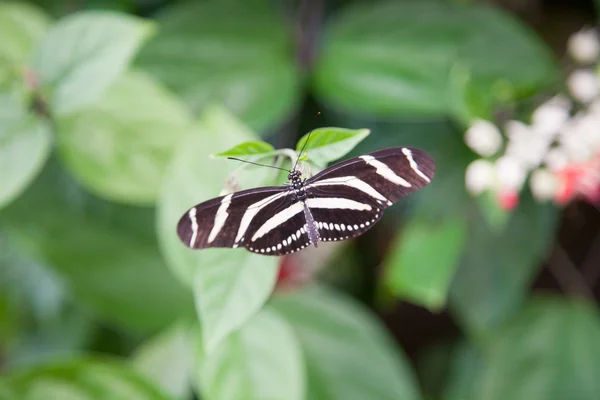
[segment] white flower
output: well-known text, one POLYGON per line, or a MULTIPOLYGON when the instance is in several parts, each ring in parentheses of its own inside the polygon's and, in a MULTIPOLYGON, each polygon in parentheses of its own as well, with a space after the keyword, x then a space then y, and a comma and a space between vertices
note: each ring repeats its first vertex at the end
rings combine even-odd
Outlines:
POLYGON ((597 60, 600 53, 600 44, 596 33, 592 28, 587 30, 582 30, 572 35, 569 39, 567 45, 567 49, 570 56, 576 61, 580 63, 593 63, 597 60))
POLYGON ((516 120, 510 120, 505 123, 504 128, 505 133, 508 138, 512 140, 512 139, 517 140, 522 137, 527 136, 531 134, 531 128, 526 124, 520 121, 516 120))
POLYGON ((503 156, 496 161, 495 166, 497 181, 502 190, 520 190, 526 178, 526 170, 522 163, 516 158, 509 156, 503 156))
POLYGON ((557 192, 559 185, 559 181, 556 175, 549 170, 540 168, 533 172, 530 179, 530 187, 533 197, 539 201, 545 201, 553 198, 557 192))
POLYGON ((510 139, 506 147, 506 155, 518 161, 525 167, 529 169, 533 168, 539 165, 543 160, 553 139, 552 137, 540 134, 532 130, 528 130, 528 132, 523 132, 519 134, 513 134, 510 139))
POLYGON ((593 153, 600 149, 600 116, 593 113, 583 113, 582 111, 576 125, 576 133, 589 149, 593 153))
POLYGON ((465 132, 465 143, 475 152, 484 157, 489 157, 496 153, 500 148, 502 144, 502 136, 499 130, 495 125, 488 121, 479 119, 474 121, 470 128, 465 132))
POLYGON ((467 189, 471 194, 476 195, 491 187, 494 181, 494 177, 495 173, 494 166, 491 162, 483 159, 472 161, 467 167, 465 175, 465 184, 467 189))
POLYGON ((565 151, 560 148, 556 147, 550 150, 546 155, 544 161, 547 166, 552 170, 560 170, 566 167, 569 163, 569 159, 565 151))
POLYGON ((541 134, 553 136, 557 134, 568 119, 569 117, 571 105, 569 100, 562 96, 557 96, 540 105, 532 114, 532 123, 534 131, 541 134))
POLYGON ((560 141, 560 145, 561 149, 565 152, 570 161, 576 161, 578 162, 587 160, 592 154, 591 150, 585 141, 575 128, 561 135, 560 141))
POLYGON ((583 103, 588 103, 597 98, 600 91, 598 79, 596 75, 590 70, 580 69, 582 70, 577 70, 570 74, 567 80, 567 86, 572 96, 579 101, 583 103))

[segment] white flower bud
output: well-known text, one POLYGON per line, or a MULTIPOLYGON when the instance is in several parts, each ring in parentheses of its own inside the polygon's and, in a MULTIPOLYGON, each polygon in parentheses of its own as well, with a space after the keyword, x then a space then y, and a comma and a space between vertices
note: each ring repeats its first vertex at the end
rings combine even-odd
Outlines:
POLYGON ((465 143, 475 152, 484 157, 489 157, 496 153, 500 148, 502 144, 502 136, 498 128, 490 122, 486 120, 476 120, 466 132, 465 135, 465 143))
POLYGON ((579 101, 583 103, 588 103, 597 98, 600 91, 598 79, 596 75, 590 70, 585 70, 577 70, 570 74, 567 80, 567 85, 572 96, 579 101))
POLYGON ((553 198, 557 192, 559 185, 559 181, 556 175, 549 170, 540 168, 533 172, 530 179, 530 188, 534 198, 539 201, 545 201, 553 198))
POLYGON ((546 155, 544 161, 545 163, 551 170, 556 171, 560 170, 566 167, 569 163, 569 159, 566 153, 561 148, 555 147, 550 150, 546 155))
POLYGON ((473 195, 477 195, 489 188, 493 185, 495 173, 494 167, 492 163, 483 159, 479 159, 470 163, 467 168, 465 174, 465 184, 468 191, 473 195))
POLYGON ((520 190, 526 178, 526 169, 518 159, 508 156, 503 156, 496 161, 495 165, 496 175, 498 183, 503 190, 520 190))
POLYGON ((535 132, 540 134, 553 136, 557 134, 569 118, 571 105, 569 100, 561 96, 557 96, 552 99, 540 105, 532 114, 532 124, 535 132))
POLYGON ((596 32, 592 29, 578 31, 570 37, 567 44, 567 50, 572 59, 577 62, 586 64, 595 62, 600 54, 600 44, 596 32))

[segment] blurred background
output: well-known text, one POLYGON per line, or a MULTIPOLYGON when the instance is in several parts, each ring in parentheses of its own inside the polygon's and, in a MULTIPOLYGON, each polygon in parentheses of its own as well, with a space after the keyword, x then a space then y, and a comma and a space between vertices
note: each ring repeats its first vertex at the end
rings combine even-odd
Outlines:
POLYGON ((221 399, 598 400, 600 395, 600 83, 597 1, 521 0, 304 0, 292 1, 41 0, 0 2, 0 399, 221 399), (285 177, 211 156, 244 142, 262 140, 278 148, 292 148, 312 128, 370 129, 370 134, 343 150, 345 158, 392 146, 415 146, 428 151, 436 161, 436 176, 430 185, 388 209, 380 223, 357 239, 313 248, 284 257, 261 257, 242 250, 211 249, 195 252, 185 248, 174 233, 177 220, 190 206, 228 191, 282 183, 285 177))

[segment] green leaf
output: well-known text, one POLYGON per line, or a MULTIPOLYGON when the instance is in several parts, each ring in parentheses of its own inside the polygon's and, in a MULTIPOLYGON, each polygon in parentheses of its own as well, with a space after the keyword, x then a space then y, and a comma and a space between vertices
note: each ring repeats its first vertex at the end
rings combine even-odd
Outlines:
POLYGON ((196 300, 196 308, 202 327, 202 335, 206 352, 211 352, 221 340, 244 324, 248 318, 258 311, 270 295, 275 285, 278 269, 277 258, 255 255, 243 249, 235 251, 228 249, 218 249, 213 254, 204 256, 205 263, 196 270, 193 288, 196 300))
POLYGON ((467 230, 466 222, 463 218, 452 216, 433 222, 428 216, 416 214, 406 226, 393 245, 394 250, 386 259, 384 268, 387 272, 386 283, 394 294, 435 311, 439 311, 445 304, 452 277, 458 264, 466 242, 467 230))
POLYGON ((598 378, 600 371, 600 316, 595 305, 551 296, 537 296, 503 328, 495 332, 487 348, 485 365, 478 380, 474 399, 555 400, 571 399, 576 400, 595 399, 600 391, 600 382, 598 378))
POLYGON ((41 365, 29 369, 16 371, 4 376, 0 382, 0 399, 25 399, 29 400, 48 399, 74 400, 109 399, 152 400, 166 400, 170 398, 122 363, 111 359, 78 358, 41 365))
POLYGON ((138 65, 155 75, 184 98, 195 113, 210 104, 223 104, 238 117, 255 129, 272 127, 286 118, 298 104, 300 83, 293 56, 295 47, 291 26, 266 3, 260 5, 243 2, 190 2, 172 7, 161 17, 159 34, 143 48, 138 59, 138 65))
POLYGON ((19 69, 25 65, 34 47, 41 39, 48 29, 50 22, 49 17, 40 9, 30 4, 13 2, 4 2, 0 4, 0 86, 4 83, 14 79, 19 69))
POLYGON ((141 373, 175 398, 188 399, 191 394, 191 375, 194 362, 193 354, 190 350, 194 344, 190 324, 180 321, 138 346, 132 357, 132 365, 141 373))
POLYGON ((137 332, 149 332, 163 327, 182 315, 193 315, 193 300, 190 292, 185 290, 170 273, 161 257, 154 232, 154 210, 120 206, 100 200, 84 192, 54 162, 49 164, 36 181, 19 200, 13 203, 0 214, 0 225, 5 233, 16 243, 21 252, 41 261, 54 268, 69 285, 77 299, 92 309, 104 320, 137 332))
MULTIPOLYGON (((230 147, 237 143, 257 139, 255 135, 226 112, 218 108, 210 108, 204 114, 195 131, 190 134, 178 149, 165 180, 158 207, 158 232, 162 251, 174 273, 187 285, 193 286, 195 295, 198 315, 201 323, 204 343, 210 352, 226 335, 238 328, 249 318, 258 311, 272 291, 278 269, 278 258, 255 255, 243 249, 207 249, 194 251, 184 246, 176 234, 175 228, 178 221, 189 208, 198 203, 219 196, 230 174, 238 165, 232 161, 209 157, 215 150, 230 147)), ((265 167, 238 174, 238 180, 246 188, 273 183, 273 171, 265 167)))
POLYGON ((467 342, 462 340, 455 342, 438 342, 426 348, 420 355, 417 363, 421 385, 426 393, 426 398, 448 400, 478 400, 472 396, 474 387, 479 378, 479 374, 484 364, 484 360, 479 351, 467 342))
POLYGON ((73 114, 59 119, 58 138, 59 151, 65 164, 79 181, 88 189, 99 196, 122 203, 149 205, 155 202, 167 167, 174 151, 191 125, 191 119, 182 103, 146 74, 139 72, 128 72, 116 80, 98 101, 73 114))
POLYGON ((271 305, 293 326, 302 346, 308 377, 308 399, 328 399, 332 398, 349 400, 360 399, 401 399, 405 400, 420 399, 416 383, 407 361, 394 346, 384 330, 367 311, 348 299, 325 288, 312 285, 292 294, 280 295, 272 299, 271 305))
POLYGON ((507 94, 518 96, 528 95, 551 83, 557 72, 557 65, 549 50, 535 34, 510 16, 490 7, 452 2, 420 1, 390 1, 373 4, 359 3, 347 8, 332 21, 326 34, 327 40, 319 55, 315 68, 314 85, 317 97, 339 108, 388 117, 419 114, 428 115, 464 114, 473 102, 464 96, 466 92, 479 93, 487 104, 489 94, 497 100, 507 100, 507 94), (468 80, 456 79, 456 68, 467 73, 468 80), (474 91, 467 89, 465 85, 482 88, 474 91), (522 68, 514 68, 514 60, 518 60, 522 68), (458 108, 457 103, 465 105, 458 108))
POLYGON ((103 11, 84 11, 66 17, 58 22, 45 37, 33 55, 32 66, 39 77, 43 89, 50 92, 49 102, 52 110, 58 115, 63 115, 82 109, 100 98, 104 92, 128 66, 129 62, 143 42, 153 31, 151 23, 139 18, 118 13, 103 11))
POLYGON ((488 191, 479 195, 475 200, 479 208, 481 214, 492 231, 500 232, 505 229, 511 215, 511 212, 503 209, 500 205, 496 194, 488 191))
POLYGON ((306 142, 305 151, 308 155, 308 159, 318 165, 323 166, 344 156, 348 153, 359 143, 367 137, 370 133, 370 129, 360 129, 354 130, 339 128, 327 127, 329 128, 320 128, 304 135, 298 142, 295 150, 299 153, 306 142), (306 143, 309 134, 311 139, 306 143))
POLYGON ((260 141, 247 141, 231 148, 223 152, 217 153, 214 157, 249 157, 254 158, 251 156, 265 156, 275 151, 275 148, 270 144, 266 142, 260 141))
POLYGON ((22 193, 41 170, 46 161, 51 149, 51 136, 49 128, 46 123, 29 113, 26 107, 25 100, 14 92, 0 92, 0 208, 4 207, 22 193))
POLYGON ((244 326, 221 343, 212 354, 208 355, 199 352, 198 359, 197 379, 202 397, 207 399, 232 400, 242 399, 249 400, 278 399, 301 400, 305 399, 305 372, 299 344, 290 326, 275 313, 262 310, 247 322, 244 326))
POLYGON ((458 320, 469 333, 476 335, 486 335, 493 333, 497 326, 521 305, 528 290, 528 286, 538 270, 541 261, 547 252, 555 233, 557 214, 557 209, 550 205, 541 205, 528 196, 521 199, 521 204, 512 214, 504 229, 500 231, 490 228, 482 216, 476 214, 469 217, 470 222, 466 248, 450 290, 450 301, 452 309, 458 320))

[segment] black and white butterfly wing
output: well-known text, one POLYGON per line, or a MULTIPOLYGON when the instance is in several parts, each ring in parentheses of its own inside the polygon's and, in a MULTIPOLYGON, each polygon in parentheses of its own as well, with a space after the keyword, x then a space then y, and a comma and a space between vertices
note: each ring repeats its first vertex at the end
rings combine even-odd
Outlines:
POLYGON ((208 200, 189 209, 180 219, 177 226, 177 233, 182 242, 187 246, 194 249, 198 249, 214 247, 231 247, 235 248, 243 245, 246 237, 246 232, 250 229, 253 217, 274 204, 285 201, 289 194, 286 187, 264 187, 245 190, 208 200))
POLYGON ((182 242, 191 248, 196 249, 215 247, 244 247, 255 253, 274 255, 281 255, 296 251, 307 246, 309 242, 305 226, 305 218, 301 201, 295 203, 292 191, 285 187, 264 187, 242 191, 212 199, 192 207, 180 218, 177 229, 178 235, 182 242))
POLYGON ((431 156, 423 150, 407 147, 394 147, 370 153, 338 163, 322 171, 306 181, 306 189, 309 194, 308 204, 315 219, 322 240, 343 240, 360 235, 372 227, 382 216, 383 210, 409 194, 429 184, 435 173, 435 164, 431 156))

